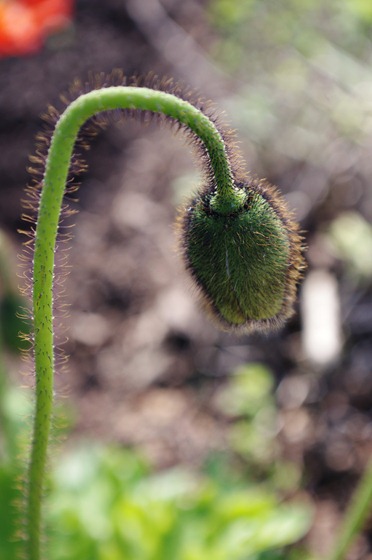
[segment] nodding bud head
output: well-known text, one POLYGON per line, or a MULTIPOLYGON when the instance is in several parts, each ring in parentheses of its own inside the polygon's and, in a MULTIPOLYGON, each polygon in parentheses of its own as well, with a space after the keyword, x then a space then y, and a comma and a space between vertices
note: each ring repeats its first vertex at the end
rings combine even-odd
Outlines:
POLYGON ((209 187, 192 199, 181 212, 179 218, 181 250, 187 267, 197 286, 203 304, 222 329, 246 332, 257 330, 265 331, 280 327, 293 312, 296 290, 304 266, 302 239, 282 197, 274 187, 263 180, 250 179, 245 183, 236 184, 237 199, 242 202, 230 212, 218 212, 215 190, 209 187))

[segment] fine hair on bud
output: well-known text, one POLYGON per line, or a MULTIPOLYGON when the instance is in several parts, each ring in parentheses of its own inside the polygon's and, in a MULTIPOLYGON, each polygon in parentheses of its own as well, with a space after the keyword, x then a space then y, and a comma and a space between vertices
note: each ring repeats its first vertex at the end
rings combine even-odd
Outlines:
POLYGON ((282 196, 277 189, 265 180, 260 180, 248 176, 243 180, 235 183, 236 192, 241 194, 242 205, 229 213, 216 211, 213 204, 217 188, 210 179, 181 210, 178 219, 180 249, 186 265, 196 286, 203 306, 222 329, 240 332, 267 331, 281 327, 292 314, 298 283, 304 268, 302 238, 282 196))

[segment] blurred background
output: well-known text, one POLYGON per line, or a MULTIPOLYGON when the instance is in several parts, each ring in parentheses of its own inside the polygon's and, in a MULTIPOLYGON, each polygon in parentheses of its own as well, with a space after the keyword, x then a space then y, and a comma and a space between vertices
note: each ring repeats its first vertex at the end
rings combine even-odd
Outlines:
MULTIPOLYGON (((65 292, 71 310, 57 332, 69 359, 67 369, 60 365, 57 376, 57 447, 51 462, 47 528, 52 538, 48 559, 89 559, 274 560, 320 557, 332 548, 340 518, 371 452, 372 356, 372 4, 366 0, 302 0, 75 0, 1 0, 0 5, 0 271, 1 324, 0 423, 0 557, 12 558, 16 545, 11 538, 20 465, 17 459, 26 439, 25 428, 30 419, 31 367, 20 362, 18 331, 25 328, 16 317, 18 307, 25 304, 18 294, 17 257, 24 239, 17 231, 33 227, 21 219, 25 186, 31 182, 27 169, 48 103, 60 107, 59 95, 75 80, 121 68, 125 75, 167 75, 214 101, 236 132, 249 169, 279 186, 305 233, 308 265, 295 316, 281 332, 266 336, 238 337, 217 331, 200 312, 176 251, 173 225, 177 205, 199 184, 199 170, 183 138, 154 123, 145 127, 134 121, 109 127, 92 141, 81 186, 69 205, 77 210, 65 292)), ((372 558, 372 527, 366 530, 350 554, 350 560, 372 558)))

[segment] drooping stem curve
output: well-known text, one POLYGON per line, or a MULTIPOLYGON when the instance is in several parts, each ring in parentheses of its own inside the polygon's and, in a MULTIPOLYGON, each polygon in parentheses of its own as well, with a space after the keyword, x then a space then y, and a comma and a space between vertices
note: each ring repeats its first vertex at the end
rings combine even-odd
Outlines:
POLYGON ((214 124, 206 115, 189 103, 171 94, 146 88, 117 86, 92 91, 82 95, 69 105, 58 121, 52 138, 47 158, 36 228, 34 257, 33 284, 34 353, 36 381, 36 398, 31 455, 28 473, 26 504, 26 560, 41 560, 41 508, 52 414, 54 385, 53 314, 53 289, 54 257, 58 226, 64 192, 75 142, 81 126, 90 118, 100 112, 117 109, 135 109, 161 113, 189 128, 203 143, 212 169, 216 185, 216 193, 214 199, 214 210, 226 214, 240 204, 239 193, 234 189, 233 178, 223 139, 214 124))

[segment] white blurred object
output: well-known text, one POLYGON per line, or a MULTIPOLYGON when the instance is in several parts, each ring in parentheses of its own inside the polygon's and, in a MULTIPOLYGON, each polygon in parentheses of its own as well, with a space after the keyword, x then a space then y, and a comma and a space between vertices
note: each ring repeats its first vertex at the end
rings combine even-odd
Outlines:
POLYGON ((335 361, 339 357, 342 346, 342 339, 340 319, 340 307, 337 282, 332 274, 324 270, 317 270, 309 273, 304 283, 302 297, 302 313, 303 319, 302 342, 303 347, 306 357, 315 364, 321 367, 325 367, 335 361))

